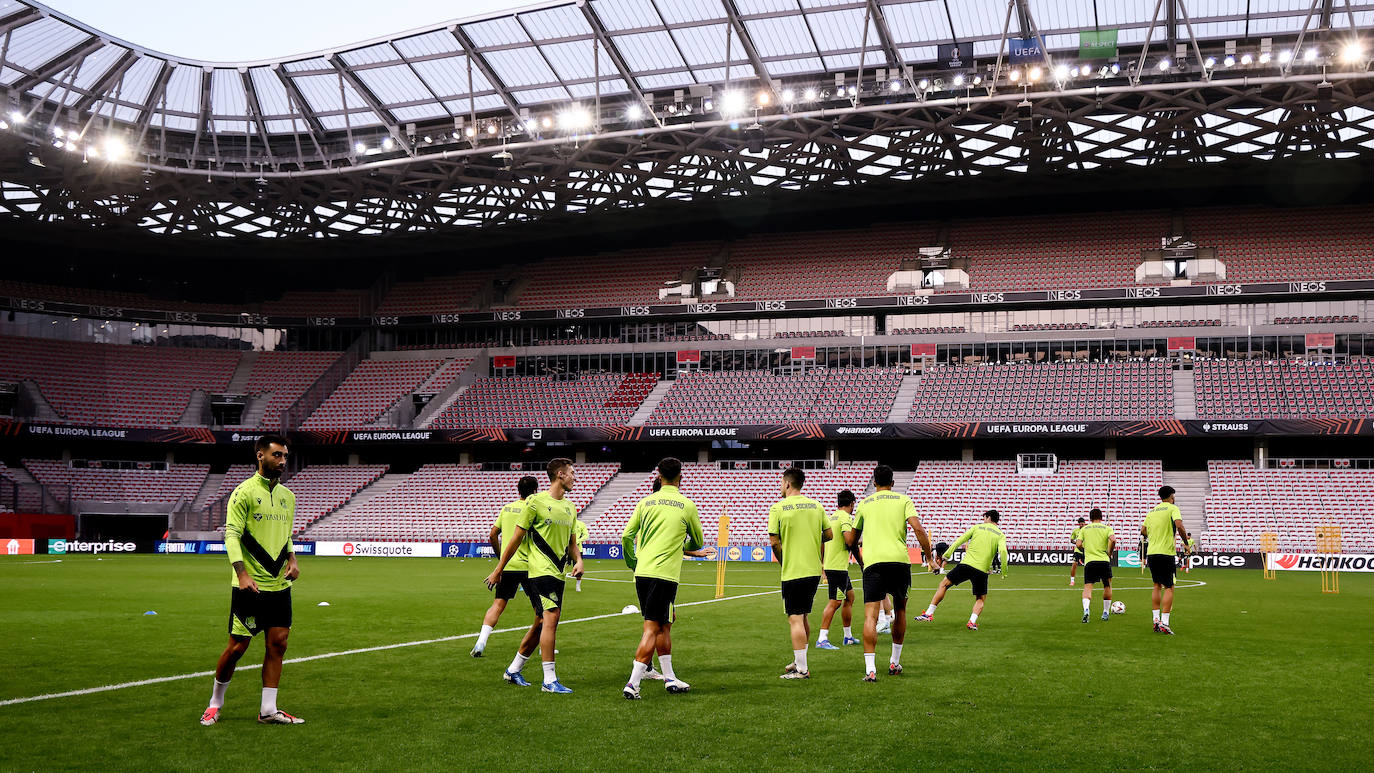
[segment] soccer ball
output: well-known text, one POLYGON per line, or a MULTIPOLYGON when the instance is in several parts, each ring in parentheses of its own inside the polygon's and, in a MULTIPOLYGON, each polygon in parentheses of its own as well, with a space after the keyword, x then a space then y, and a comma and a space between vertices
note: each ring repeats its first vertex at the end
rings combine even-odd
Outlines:
POLYGON ((1110 608, 1112 614, 1124 614, 1126 608, 1124 602, 1118 601, 1113 601, 1110 608))

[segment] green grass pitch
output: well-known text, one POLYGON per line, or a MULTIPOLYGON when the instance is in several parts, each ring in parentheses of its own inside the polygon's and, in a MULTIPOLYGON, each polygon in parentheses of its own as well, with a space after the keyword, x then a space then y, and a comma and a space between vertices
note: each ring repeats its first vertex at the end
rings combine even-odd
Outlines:
MULTIPOLYGON (((863 685, 861 647, 810 652, 811 680, 790 682, 776 678, 791 657, 774 565, 731 564, 726 601, 689 605, 713 597, 714 565, 685 565, 674 651, 675 669, 694 689, 677 697, 646 681, 643 701, 627 702, 620 695, 640 632, 640 618, 617 613, 635 600, 629 572, 619 562, 590 562, 581 594, 569 589, 559 639, 559 678, 576 692, 563 696, 512 687, 499 680, 520 634, 496 633, 484 659, 469 658, 472 637, 287 663, 278 705, 306 719, 305 726, 259 726, 254 720, 260 692, 257 669, 240 666, 218 726, 198 726, 212 680, 203 676, 0 706, 0 770, 219 770, 352 770, 643 770, 664 769, 847 770, 1358 769, 1374 749, 1369 665, 1374 639, 1374 576, 1343 574, 1340 595, 1321 595, 1315 573, 1288 573, 1268 582, 1249 570, 1194 570, 1178 594, 1174 638, 1151 633, 1147 579, 1133 570, 1118 570, 1118 595, 1128 612, 1109 621, 1081 624, 1079 594, 1059 568, 1016 567, 1008 578, 994 578, 979 632, 963 630, 971 600, 965 588, 954 588, 931 625, 911 624, 903 657, 905 675, 863 685)), ((230 570, 222 558, 192 556, 36 557, 0 558, 0 701, 211 670, 225 641, 230 570)), ((491 597, 481 583, 490 560, 303 558, 288 659, 473 634, 491 597)), ((926 605, 936 578, 917 573, 909 617, 926 605)), ((528 625, 529 604, 517 596, 499 628, 528 625)), ((262 644, 254 641, 243 666, 261 663, 262 644)), ((879 664, 887 661, 890 639, 879 636, 879 664)), ((537 661, 525 673, 538 684, 537 661)))

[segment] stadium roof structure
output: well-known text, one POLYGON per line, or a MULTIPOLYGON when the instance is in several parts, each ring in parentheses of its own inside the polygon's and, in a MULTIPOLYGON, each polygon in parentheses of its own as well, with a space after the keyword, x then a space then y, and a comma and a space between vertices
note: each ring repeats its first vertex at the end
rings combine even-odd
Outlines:
POLYGON ((861 184, 870 180, 945 180, 979 175, 1272 159, 1308 154, 1326 158, 1366 157, 1374 147, 1374 95, 1368 70, 1374 2, 1330 0, 566 0, 399 33, 341 48, 270 61, 221 63, 185 60, 112 38, 30 0, 0 0, 0 211, 19 220, 176 235, 322 238, 424 232, 552 218, 676 201, 861 184))

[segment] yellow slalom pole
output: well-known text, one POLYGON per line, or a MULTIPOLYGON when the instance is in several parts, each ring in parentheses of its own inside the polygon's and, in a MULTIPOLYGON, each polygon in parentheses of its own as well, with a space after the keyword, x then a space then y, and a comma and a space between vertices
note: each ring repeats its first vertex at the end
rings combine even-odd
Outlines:
POLYGON ((726 555, 729 543, 729 527, 728 504, 727 508, 720 518, 718 528, 716 558, 717 568, 715 598, 723 598, 725 593, 726 555))

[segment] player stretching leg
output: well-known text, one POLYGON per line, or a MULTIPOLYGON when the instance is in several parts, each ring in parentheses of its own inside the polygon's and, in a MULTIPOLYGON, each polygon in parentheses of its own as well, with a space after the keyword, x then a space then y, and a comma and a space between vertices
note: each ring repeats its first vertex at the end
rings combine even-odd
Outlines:
MULTIPOLYGON (((1008 566, 1006 540, 997 524, 1001 517, 996 510, 989 510, 984 515, 984 522, 970 528, 945 553, 944 558, 948 560, 959 546, 968 543, 963 559, 942 581, 925 613, 915 618, 918 622, 928 622, 933 620, 933 614, 950 587, 969 581, 975 600, 966 628, 972 631, 978 631, 977 620, 984 607, 988 588, 987 581, 994 556, 998 557, 1004 567, 1008 566)), ((1004 569, 1003 578, 1008 573, 1004 569)))
POLYGON ((1071 570, 1069 584, 1071 587, 1075 584, 1076 572, 1077 567, 1084 562, 1084 553, 1082 549, 1080 540, 1082 530, 1085 524, 1085 520, 1081 516, 1077 521, 1077 526, 1072 531, 1070 540, 1073 547, 1073 552, 1071 560, 1071 570))
POLYGON ((832 539, 833 532, 828 524, 824 508, 820 503, 800 493, 805 481, 803 470, 789 467, 783 474, 781 485, 782 499, 769 509, 768 530, 774 555, 781 563, 781 591, 789 623, 794 659, 784 668, 783 679, 809 679, 807 652, 809 642, 809 619, 822 570, 823 543, 832 539))
POLYGON ((675 694, 688 692, 690 685, 676 677, 671 659, 671 629, 675 616, 674 606, 684 552, 698 550, 705 544, 696 504, 681 494, 679 489, 682 471, 681 461, 668 456, 658 463, 659 476, 663 483, 660 489, 639 501, 622 535, 622 549, 626 564, 634 571, 637 595, 644 619, 642 636, 636 652, 630 678, 623 690, 624 698, 640 700, 640 683, 651 668, 653 654, 657 650, 667 692, 675 694))
POLYGON ((256 475, 240 484, 230 496, 225 533, 225 548, 232 566, 229 643, 217 662, 211 699, 199 722, 206 726, 215 725, 236 665, 257 633, 266 632, 266 650, 261 672, 263 685, 258 723, 270 724, 300 724, 305 721, 278 709, 276 703, 284 656, 292 622, 291 587, 300 574, 290 540, 295 514, 295 495, 278 482, 286 467, 288 456, 287 440, 279 435, 267 434, 259 438, 254 446, 258 467, 256 475))
POLYGON ((872 474, 876 492, 863 500, 856 509, 855 530, 863 545, 863 586, 865 601, 865 618, 863 638, 865 668, 863 681, 876 682, 876 651, 878 615, 882 603, 889 594, 893 599, 892 645, 888 674, 895 677, 903 672, 900 660, 906 629, 905 611, 911 576, 911 567, 906 538, 908 526, 913 530, 932 572, 934 568, 929 539, 911 499, 907 495, 891 491, 895 477, 890 466, 878 465, 872 474))
POLYGON ((575 485, 575 471, 571 459, 555 458, 548 463, 549 489, 529 497, 521 514, 516 520, 510 541, 504 548, 498 565, 485 581, 489 589, 501 583, 503 571, 513 558, 519 545, 528 538, 529 576, 527 590, 539 619, 526 634, 515 657, 503 676, 506 681, 528 687, 520 672, 533 652, 536 641, 540 649, 543 671, 542 692, 566 694, 573 692, 558 681, 555 668, 556 632, 562 609, 564 591, 563 570, 571 559, 574 577, 583 576, 583 562, 573 532, 577 517, 576 506, 564 496, 575 485))
MULTIPOLYGON (((514 597, 517 590, 526 586, 528 575, 528 543, 522 541, 515 555, 503 573, 501 582, 495 589, 493 601, 485 615, 479 636, 470 654, 474 658, 482 656, 491 633, 510 600, 514 597)), ((539 489, 537 479, 532 476, 524 476, 518 481, 517 488, 520 499, 503 506, 491 528, 489 538, 495 555, 500 556, 502 552, 501 538, 508 538, 513 534, 515 521, 523 510, 525 501, 539 489)))
POLYGON ((1094 583, 1101 582, 1104 588, 1103 602, 1101 619, 1105 621, 1109 620, 1112 592, 1111 582, 1112 576, 1110 557, 1115 548, 1114 532, 1110 526, 1103 522, 1103 515, 1100 509, 1094 507, 1090 512, 1091 524, 1080 528, 1076 546, 1085 557, 1085 572, 1082 598, 1083 610, 1082 623, 1088 623, 1094 583))
POLYGON ((1148 552, 1146 557, 1153 583, 1152 598, 1152 615, 1154 631, 1168 635, 1173 635, 1170 623, 1174 595, 1175 555, 1175 538, 1177 534, 1186 540, 1186 533, 1179 508, 1175 504, 1175 490, 1168 485, 1159 490, 1160 503, 1147 514, 1141 528, 1141 535, 1148 540, 1148 552))
POLYGON ((824 610, 817 642, 817 649, 830 650, 840 649, 829 642, 829 629, 836 611, 840 610, 843 629, 843 645, 853 645, 859 643, 852 633, 852 610, 854 595, 848 568, 851 554, 856 553, 856 540, 853 525, 853 514, 856 497, 851 490, 840 491, 837 497, 837 509, 827 517, 834 538, 825 545, 824 569, 828 587, 829 600, 824 610))

